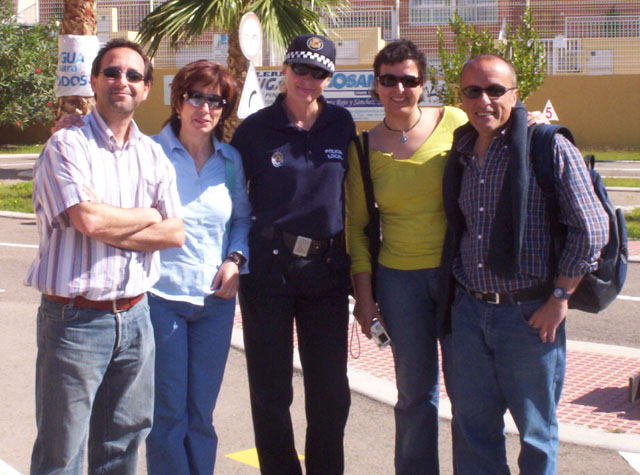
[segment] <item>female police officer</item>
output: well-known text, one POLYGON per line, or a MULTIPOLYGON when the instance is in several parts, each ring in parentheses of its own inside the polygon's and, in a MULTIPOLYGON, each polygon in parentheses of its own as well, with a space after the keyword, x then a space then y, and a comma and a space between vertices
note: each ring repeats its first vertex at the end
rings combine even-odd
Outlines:
POLYGON ((326 102, 322 95, 335 69, 335 45, 327 38, 317 35, 301 35, 294 39, 288 49, 283 67, 284 90, 272 105, 250 116, 237 128, 231 143, 242 153, 254 222, 249 241, 251 259, 249 274, 241 276, 240 297, 255 438, 262 473, 283 474, 302 473, 295 448, 289 407, 292 401, 293 324, 295 319, 304 378, 307 424, 305 462, 308 474, 334 474, 343 472, 343 437, 350 401, 347 373, 347 346, 349 263, 343 239, 344 215, 343 183, 347 167, 347 147, 356 130, 348 110, 326 102))

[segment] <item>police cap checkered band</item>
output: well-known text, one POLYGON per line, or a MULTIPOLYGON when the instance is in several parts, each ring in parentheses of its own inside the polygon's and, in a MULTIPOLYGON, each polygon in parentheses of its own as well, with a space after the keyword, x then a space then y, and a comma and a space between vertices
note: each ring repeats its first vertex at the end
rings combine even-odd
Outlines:
POLYGON ((286 62, 298 62, 310 64, 317 64, 317 66, 328 71, 332 73, 335 72, 335 65, 333 61, 325 56, 318 53, 314 53, 307 51, 295 51, 286 54, 286 62), (299 61, 301 60, 309 60, 307 61, 299 61))
POLYGON ((336 49, 334 43, 324 36, 312 34, 298 35, 288 47, 285 62, 292 63, 301 63, 321 68, 331 73, 335 73, 335 65, 336 49))

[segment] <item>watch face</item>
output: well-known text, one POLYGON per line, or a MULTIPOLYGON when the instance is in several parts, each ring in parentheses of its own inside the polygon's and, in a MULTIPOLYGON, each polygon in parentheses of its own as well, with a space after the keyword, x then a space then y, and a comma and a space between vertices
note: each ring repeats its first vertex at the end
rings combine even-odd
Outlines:
POLYGON ((570 295, 564 289, 560 288, 555 288, 553 292, 553 294, 556 298, 563 299, 569 299, 570 295))

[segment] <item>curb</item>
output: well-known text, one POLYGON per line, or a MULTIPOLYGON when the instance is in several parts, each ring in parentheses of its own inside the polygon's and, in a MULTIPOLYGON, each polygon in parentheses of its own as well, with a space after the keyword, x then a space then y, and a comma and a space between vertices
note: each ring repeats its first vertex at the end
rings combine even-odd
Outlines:
MULTIPOLYGON (((630 452, 637 452, 640 445, 640 435, 632 434, 616 433, 597 428, 591 428, 575 424, 559 423, 559 440, 563 442, 603 449, 630 452)), ((397 397, 397 389, 393 382, 379 378, 359 369, 348 367, 349 386, 352 391, 392 407, 396 404, 397 397)), ((578 349, 609 354, 640 355, 640 349, 593 343, 572 341, 567 341, 567 349, 578 349)), ((440 400, 439 407, 439 419, 452 420, 451 405, 448 400, 440 400)), ((231 346, 244 352, 244 343, 241 329, 234 328, 232 333, 231 346)), ((519 434, 518 430, 509 412, 504 416, 505 426, 505 431, 512 434, 519 434)), ((296 348, 293 357, 293 366, 296 371, 301 372, 301 362, 296 348)))
POLYGON ((8 211, 0 211, 0 217, 4 217, 16 219, 28 219, 35 220, 37 216, 33 213, 16 212, 8 211))

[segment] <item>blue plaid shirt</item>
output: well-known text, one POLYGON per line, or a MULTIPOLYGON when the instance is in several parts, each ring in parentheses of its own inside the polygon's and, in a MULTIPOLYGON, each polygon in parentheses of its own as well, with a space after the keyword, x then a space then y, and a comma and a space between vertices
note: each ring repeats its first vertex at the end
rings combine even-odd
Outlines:
MULTIPOLYGON (((453 266, 453 273, 458 282, 468 289, 484 292, 511 292, 521 289, 542 286, 548 282, 551 239, 546 203, 542 191, 535 182, 535 173, 531 164, 526 219, 520 264, 521 272, 516 278, 508 279, 493 272, 486 265, 491 227, 498 203, 509 158, 504 129, 498 137, 494 138, 487 152, 482 168, 473 154, 473 147, 477 134, 471 131, 459 141, 457 150, 462 153, 464 169, 458 203, 465 218, 466 228, 460 243, 460 249, 453 266)), ((556 134, 554 148, 555 180, 555 191, 559 204, 561 221, 568 226, 567 240, 558 265, 558 273, 572 278, 595 270, 600 252, 608 239, 608 217, 594 192, 589 175, 580 152, 562 134, 556 134)))

